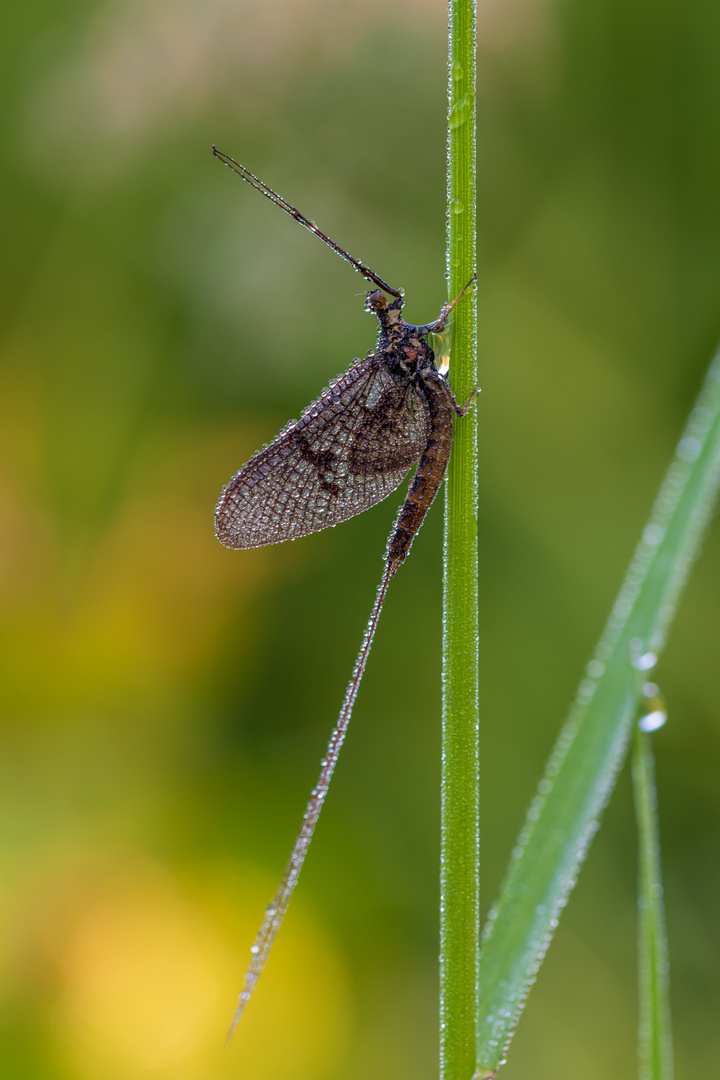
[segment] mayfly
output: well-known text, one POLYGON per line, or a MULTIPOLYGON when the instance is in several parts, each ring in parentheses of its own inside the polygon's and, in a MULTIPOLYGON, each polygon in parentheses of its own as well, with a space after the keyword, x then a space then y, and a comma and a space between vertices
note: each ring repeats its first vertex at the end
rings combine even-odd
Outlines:
POLYGON ((396 489, 416 462, 417 468, 386 545, 385 566, 355 667, 292 853, 251 951, 251 959, 229 1034, 234 1031, 264 967, 300 873, 339 756, 390 581, 407 556, 413 540, 441 484, 451 451, 454 417, 466 414, 476 390, 461 407, 438 369, 426 336, 442 332, 454 307, 475 280, 475 276, 433 322, 418 327, 402 320, 403 295, 329 238, 314 223, 236 161, 213 147, 216 157, 330 247, 376 287, 366 294, 366 309, 377 316, 380 330, 374 351, 357 360, 267 446, 246 463, 223 490, 215 512, 216 537, 226 546, 235 549, 251 548, 300 537, 346 520, 383 500, 396 489))

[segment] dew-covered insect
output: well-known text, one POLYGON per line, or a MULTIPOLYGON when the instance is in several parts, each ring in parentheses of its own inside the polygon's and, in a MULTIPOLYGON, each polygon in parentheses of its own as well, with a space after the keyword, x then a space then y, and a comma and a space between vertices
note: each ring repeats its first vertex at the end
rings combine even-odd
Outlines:
POLYGON ((300 537, 348 519, 383 500, 399 486, 414 464, 418 464, 386 546, 385 567, 353 674, 293 851, 252 950, 252 957, 230 1032, 234 1029, 262 971, 296 883, 326 795, 352 711, 390 579, 403 562, 444 477, 452 445, 454 417, 466 414, 475 391, 464 405, 459 405, 438 368, 427 335, 441 333, 453 308, 474 281, 475 276, 432 323, 416 326, 402 319, 403 295, 324 234, 316 225, 236 161, 212 147, 216 156, 255 188, 326 243, 376 287, 366 294, 366 308, 378 317, 379 333, 374 351, 357 360, 267 446, 246 463, 223 490, 215 513, 216 534, 223 544, 234 549, 251 548, 300 537))

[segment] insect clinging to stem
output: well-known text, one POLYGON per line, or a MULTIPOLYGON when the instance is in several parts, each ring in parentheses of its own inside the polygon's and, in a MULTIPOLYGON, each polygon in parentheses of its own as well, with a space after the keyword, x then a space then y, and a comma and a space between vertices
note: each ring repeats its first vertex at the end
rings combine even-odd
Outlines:
POLYGON ((366 295, 365 307, 378 318, 379 332, 375 349, 358 359, 268 445, 245 464, 222 491, 215 513, 216 536, 225 546, 235 549, 251 548, 300 537, 344 521, 383 500, 398 487, 414 464, 418 465, 385 547, 385 566, 353 673, 297 838, 282 877, 251 951, 251 959, 228 1038, 232 1035, 265 964, 301 870, 339 756, 390 581, 405 558, 444 477, 452 445, 454 417, 465 416, 478 389, 460 406, 438 368, 426 336, 442 332, 455 305, 475 282, 476 274, 432 323, 416 326, 402 319, 403 294, 329 238, 314 223, 236 161, 213 146, 214 156, 329 246, 374 286, 366 295))

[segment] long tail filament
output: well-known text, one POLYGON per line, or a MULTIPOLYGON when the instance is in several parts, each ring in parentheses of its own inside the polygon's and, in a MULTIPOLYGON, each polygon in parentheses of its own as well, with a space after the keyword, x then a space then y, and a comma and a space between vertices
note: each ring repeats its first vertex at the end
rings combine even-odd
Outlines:
POLYGON ((302 825, 276 891, 266 910, 266 915, 251 950, 251 959, 227 1038, 231 1039, 263 970, 283 919, 301 870, 318 821, 347 731, 353 708, 369 654, 390 580, 400 563, 391 556, 388 558, 354 669, 336 725, 332 733, 317 783, 312 792, 305 811, 302 825))

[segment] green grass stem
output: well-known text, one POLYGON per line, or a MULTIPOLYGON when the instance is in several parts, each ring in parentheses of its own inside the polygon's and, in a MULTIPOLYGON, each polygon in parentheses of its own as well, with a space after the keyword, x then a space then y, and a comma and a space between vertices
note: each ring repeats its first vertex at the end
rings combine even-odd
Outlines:
MULTIPOLYGON (((477 999, 477 960, 479 943, 478 842, 479 778, 478 770, 477 543, 477 423, 475 406, 466 417, 456 423, 454 445, 445 488, 443 631, 443 719, 440 950, 440 1073, 442 1080, 470 1080, 474 1072, 477 999)), ((475 146, 476 12, 473 0, 449 0, 447 274, 449 299, 453 299, 475 273, 476 191, 475 146)), ((456 398, 464 403, 477 383, 476 361, 477 347, 476 288, 470 289, 454 311, 450 377, 456 398)))
POLYGON ((639 905, 638 950, 639 1021, 638 1041, 639 1059, 639 1080, 673 1080, 674 1073, 669 994, 669 964, 663 900, 655 775, 651 735, 638 726, 635 730, 633 752, 633 782, 639 843, 639 905))

